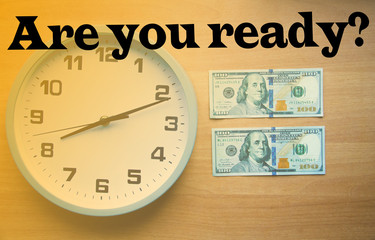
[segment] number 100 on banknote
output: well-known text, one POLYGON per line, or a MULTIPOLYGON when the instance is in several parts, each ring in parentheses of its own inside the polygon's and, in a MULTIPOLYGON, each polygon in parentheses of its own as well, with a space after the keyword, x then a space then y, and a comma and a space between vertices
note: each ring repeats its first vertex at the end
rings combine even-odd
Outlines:
POLYGON ((292 127, 248 128, 250 129, 240 128, 212 129, 212 154, 213 176, 242 176, 265 175, 306 175, 325 174, 325 127, 292 127))
POLYGON ((209 71, 210 107, 210 118, 248 118, 271 117, 323 117, 323 89, 322 85, 323 77, 323 70, 320 68, 312 69, 279 69, 257 70, 247 70, 209 71))

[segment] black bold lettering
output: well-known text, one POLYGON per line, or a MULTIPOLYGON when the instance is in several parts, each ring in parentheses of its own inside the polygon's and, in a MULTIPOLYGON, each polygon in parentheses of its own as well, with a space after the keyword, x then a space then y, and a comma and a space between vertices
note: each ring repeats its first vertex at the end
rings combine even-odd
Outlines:
POLYGON ((209 46, 209 48, 224 48, 228 47, 226 45, 222 43, 221 36, 223 30, 226 30, 226 36, 230 36, 233 35, 234 31, 233 26, 227 23, 220 27, 220 24, 208 24, 212 31, 212 42, 209 46))
POLYGON ((89 44, 85 43, 84 39, 98 39, 98 34, 95 28, 92 26, 88 24, 84 24, 77 28, 75 35, 75 41, 78 47, 85 50, 92 50, 96 48, 99 44, 99 41, 93 44, 89 44), (89 30, 90 33, 86 33, 85 35, 85 30, 89 30))
POLYGON ((155 24, 148 24, 142 28, 139 35, 140 41, 144 47, 145 47, 149 49, 157 49, 163 46, 166 40, 166 35, 164 31, 159 25, 155 24), (149 36, 149 32, 152 28, 153 29, 157 32, 156 33, 157 38, 155 43, 151 43, 148 36, 149 36))
POLYGON ((112 53, 112 55, 115 59, 120 60, 125 59, 129 52, 130 47, 134 36, 134 33, 136 29, 139 25, 126 25, 129 30, 128 36, 126 38, 121 29, 125 26, 123 25, 107 25, 107 27, 111 29, 111 30, 114 34, 122 49, 122 54, 120 54, 120 50, 119 49, 115 49, 112 53))
POLYGON ((195 41, 195 37, 194 24, 188 24, 182 25, 180 26, 186 30, 186 38, 185 42, 181 42, 179 36, 179 28, 178 24, 172 24, 170 25, 165 25, 170 29, 171 33, 171 43, 173 47, 177 49, 181 49, 186 46, 188 48, 199 48, 199 47, 195 41))
POLYGON ((284 48, 288 45, 288 41, 286 38, 284 42, 284 30, 282 25, 278 23, 266 23, 268 24, 264 24, 261 28, 261 32, 264 33, 268 33, 262 37, 261 42, 262 47, 267 48, 271 48, 275 46, 276 45, 280 48, 284 48), (270 27, 271 28, 275 29, 275 33, 270 33, 269 32, 270 27), (273 38, 275 38, 273 42, 270 41, 271 38, 275 37, 273 38))
POLYGON ((48 48, 43 42, 34 23, 35 19, 36 21, 37 16, 17 16, 16 18, 18 19, 20 23, 17 30, 14 38, 13 41, 9 47, 8 50, 17 50, 24 49, 24 48, 20 43, 20 41, 31 41, 31 44, 26 48, 29 49, 48 49, 48 48), (28 35, 23 35, 24 28, 28 31, 28 35))
POLYGON ((304 25, 301 23, 297 22, 292 25, 289 30, 288 36, 290 44, 296 48, 300 48, 304 46, 309 47, 315 47, 319 46, 313 41, 313 33, 312 12, 299 12, 299 13, 304 19, 304 25), (303 41, 299 42, 297 38, 297 34, 298 28, 302 30, 304 34, 304 38, 303 41))
POLYGON ((241 47, 244 48, 253 48, 257 46, 259 41, 258 39, 254 42, 251 43, 245 42, 244 37, 258 37, 258 33, 256 28, 250 23, 242 23, 236 28, 234 36, 235 38, 236 43, 241 47), (247 28, 251 31, 249 32, 245 32, 246 27, 247 28))
POLYGON ((66 48, 62 43, 61 41, 63 32, 66 32, 66 37, 70 38, 73 37, 74 33, 74 31, 72 27, 68 25, 64 26, 62 29, 62 31, 60 26, 48 26, 52 32, 53 34, 53 42, 51 46, 50 45, 50 49, 66 49, 66 48))
POLYGON ((338 30, 336 36, 334 33, 332 29, 332 27, 334 23, 330 22, 326 22, 328 23, 316 23, 323 31, 326 36, 332 47, 332 49, 330 52, 328 46, 323 48, 321 52, 326 57, 334 57, 337 53, 338 52, 341 41, 345 27, 349 24, 346 22, 337 22, 336 25, 338 26, 338 30))

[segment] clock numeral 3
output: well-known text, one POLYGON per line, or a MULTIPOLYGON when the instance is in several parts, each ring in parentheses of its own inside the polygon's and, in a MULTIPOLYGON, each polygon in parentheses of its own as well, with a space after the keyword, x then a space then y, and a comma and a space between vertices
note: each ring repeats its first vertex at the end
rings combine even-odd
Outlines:
POLYGON ((163 128, 167 131, 177 131, 178 127, 178 117, 174 116, 166 116, 164 120, 168 122, 168 125, 163 128))

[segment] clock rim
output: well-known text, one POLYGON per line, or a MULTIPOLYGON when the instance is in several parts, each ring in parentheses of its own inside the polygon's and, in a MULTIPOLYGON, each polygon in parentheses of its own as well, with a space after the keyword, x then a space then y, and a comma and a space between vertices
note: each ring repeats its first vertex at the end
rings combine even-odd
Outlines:
MULTIPOLYGON (((186 145, 180 161, 174 171, 169 177, 156 191, 144 198, 132 204, 126 206, 114 208, 102 209, 87 208, 82 206, 75 205, 62 200, 45 189, 29 172, 20 154, 20 150, 16 144, 14 120, 15 105, 21 88, 29 73, 34 71, 36 67, 42 63, 52 52, 60 50, 39 50, 31 55, 22 67, 13 84, 9 95, 6 110, 6 132, 8 145, 12 156, 18 168, 24 177, 36 191, 51 202, 63 208, 76 213, 92 216, 113 216, 128 213, 139 209, 151 203, 160 197, 171 188, 181 175, 187 164, 190 159, 195 143, 198 121, 198 113, 197 102, 194 88, 188 76, 182 67, 173 56, 168 53, 164 48, 152 50, 159 55, 170 67, 176 75, 186 96, 189 125, 186 145)), ((98 31, 99 37, 103 34, 109 35, 113 32, 103 26, 98 26, 94 28, 98 31)), ((135 31, 133 39, 139 42, 139 34, 135 31)), ((63 41, 73 41, 72 39, 68 39, 63 41)), ((127 34, 127 30, 123 31, 127 34)))

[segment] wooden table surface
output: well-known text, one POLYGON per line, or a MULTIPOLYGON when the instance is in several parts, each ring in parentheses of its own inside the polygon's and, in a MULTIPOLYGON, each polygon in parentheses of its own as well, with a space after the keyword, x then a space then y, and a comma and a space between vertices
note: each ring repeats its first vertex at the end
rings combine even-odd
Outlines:
MULTIPOLYGON (((375 109, 375 1, 329 1, 278 0, 256 1, 197 1, 143 1, 139 0, 125 1, 12 1, 0 0, 0 62, 1 66, 0 103, 0 239, 194 239, 375 239, 375 109), (169 36, 164 47, 177 59, 187 72, 194 86, 198 102, 199 120, 196 142, 190 161, 179 179, 168 192, 151 204, 132 213, 111 217, 90 217, 73 213, 56 206, 42 197, 28 184, 15 165, 6 140, 5 123, 6 102, 14 79, 32 51, 7 51, 19 24, 15 16, 38 16, 36 24, 43 40, 51 41, 50 25, 69 25, 76 27, 82 24, 146 24, 155 23, 166 29, 165 24, 195 24, 196 41, 201 48, 176 50, 171 46, 169 36), (324 118, 247 119, 213 120, 209 118, 208 71, 224 69, 267 69, 271 68, 324 68, 324 118), (326 126, 326 174, 321 176, 231 177, 213 177, 211 162, 211 128, 220 127, 311 126, 326 126), (260 45, 251 49, 244 49, 237 45, 233 37, 223 37, 223 41, 228 47, 220 49, 208 48, 213 34, 207 24, 218 23, 228 23, 235 27, 244 22, 251 22, 257 29, 261 38, 260 27, 266 23, 277 22, 283 26, 285 38, 291 25, 295 22, 304 22, 299 12, 312 12, 313 19, 314 41, 320 46, 296 48, 289 44, 286 48, 264 48, 260 45), (357 10, 365 13, 370 20, 370 25, 359 34, 359 27, 346 26, 336 57, 328 58, 321 54, 323 47, 332 46, 316 22, 348 22, 348 17, 357 10), (357 47, 354 42, 360 35, 364 41, 363 47, 357 47)), ((334 25, 335 35, 338 27, 334 25)))

